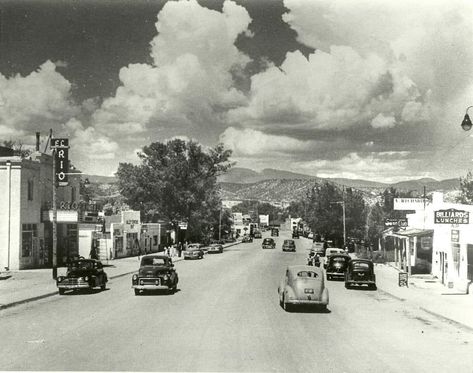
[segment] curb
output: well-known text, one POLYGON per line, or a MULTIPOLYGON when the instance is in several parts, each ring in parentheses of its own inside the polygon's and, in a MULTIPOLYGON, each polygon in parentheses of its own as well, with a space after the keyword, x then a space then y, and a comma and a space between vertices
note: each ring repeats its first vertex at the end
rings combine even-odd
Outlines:
POLYGON ((461 328, 468 330, 468 331, 473 332, 473 327, 470 326, 457 321, 447 317, 435 312, 429 310, 419 305, 419 309, 441 320, 461 328))

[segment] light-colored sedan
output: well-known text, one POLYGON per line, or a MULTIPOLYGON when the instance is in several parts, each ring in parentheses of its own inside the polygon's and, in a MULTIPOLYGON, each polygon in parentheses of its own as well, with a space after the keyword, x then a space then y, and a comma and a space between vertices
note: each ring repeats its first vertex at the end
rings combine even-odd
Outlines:
POLYGON ((204 255, 204 252, 202 248, 204 246, 201 244, 195 243, 197 244, 189 244, 184 252, 184 259, 202 259, 204 255))
POLYGON ((220 244, 219 244, 213 243, 215 244, 210 244, 208 248, 207 253, 223 253, 223 246, 220 244))
POLYGON ((325 310, 329 302, 329 295, 328 290, 325 286, 324 272, 320 268, 311 266, 301 265, 288 266, 278 288, 279 300, 280 305, 287 311, 290 311, 293 306, 300 305, 304 305, 315 306, 325 310))

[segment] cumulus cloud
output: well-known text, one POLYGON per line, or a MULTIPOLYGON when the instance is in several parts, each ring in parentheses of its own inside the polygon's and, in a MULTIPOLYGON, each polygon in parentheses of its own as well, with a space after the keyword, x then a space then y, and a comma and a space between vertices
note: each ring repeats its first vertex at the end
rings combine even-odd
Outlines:
POLYGON ((292 157, 295 152, 302 152, 310 150, 316 146, 316 141, 303 141, 284 136, 279 136, 267 134, 253 129, 240 129, 229 127, 224 131, 220 137, 220 141, 229 149, 233 151, 234 156, 239 157, 271 157, 276 154, 290 156, 292 157))
POLYGON ((56 71, 56 67, 51 61, 46 61, 37 70, 26 76, 17 75, 10 77, 6 77, 0 74, 0 123, 6 128, 18 135, 40 131, 45 132, 79 113, 79 108, 71 101, 71 83, 56 71))
POLYGON ((242 70, 250 59, 238 50, 234 44, 238 35, 247 33, 251 20, 246 9, 230 1, 225 1, 222 12, 214 11, 199 5, 196 0, 166 3, 158 16, 156 27, 158 34, 151 42, 151 50, 152 64, 132 64, 119 70, 121 84, 114 97, 107 98, 93 116, 95 126, 105 129, 126 133, 132 133, 159 128, 167 128, 170 135, 177 127, 180 131, 195 128, 205 128, 209 126, 222 126, 222 113, 230 108, 239 106, 246 101, 246 97, 233 86, 232 71, 242 70))
POLYGON ((393 154, 381 153, 370 153, 364 156, 357 153, 351 153, 344 157, 336 161, 318 160, 298 163, 298 168, 324 178, 330 178, 339 177, 357 179, 364 179, 389 183, 398 181, 406 178, 406 169, 409 163, 406 157, 409 153, 396 152, 398 153, 390 152, 393 154))

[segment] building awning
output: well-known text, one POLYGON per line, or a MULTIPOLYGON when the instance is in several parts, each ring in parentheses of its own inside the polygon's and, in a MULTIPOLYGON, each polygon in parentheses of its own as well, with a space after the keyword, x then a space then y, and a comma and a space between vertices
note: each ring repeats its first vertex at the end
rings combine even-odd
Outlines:
POLYGON ((396 232, 398 235, 407 237, 422 236, 428 236, 433 234, 434 230, 430 229, 421 229, 411 228, 403 231, 400 231, 396 232))
MULTIPOLYGON (((78 223, 78 212, 75 210, 57 210, 57 212, 56 219, 57 223, 78 223)), ((46 210, 42 212, 42 221, 45 222, 52 222, 53 220, 53 210, 46 210)))

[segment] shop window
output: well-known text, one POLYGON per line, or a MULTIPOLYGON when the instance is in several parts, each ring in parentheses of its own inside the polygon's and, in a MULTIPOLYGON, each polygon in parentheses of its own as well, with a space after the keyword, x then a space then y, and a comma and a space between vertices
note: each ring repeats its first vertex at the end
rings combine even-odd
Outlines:
POLYGON ((33 200, 34 192, 34 185, 33 180, 28 180, 27 191, 28 202, 33 200))
POLYGON ((158 237, 159 236, 155 235, 153 237, 153 246, 157 246, 158 244, 158 237))
POLYGON ((22 250, 21 248, 22 257, 28 257, 32 256, 33 244, 34 240, 36 240, 37 236, 37 225, 35 224, 23 224, 22 227, 22 250))

